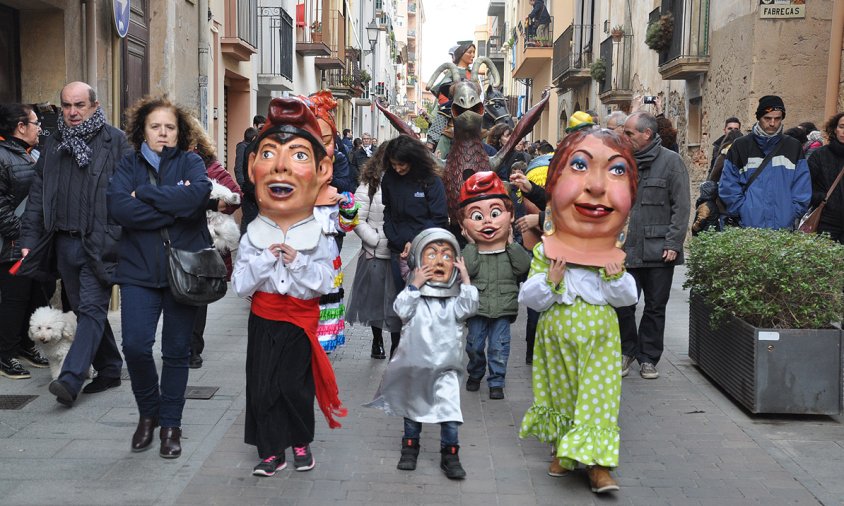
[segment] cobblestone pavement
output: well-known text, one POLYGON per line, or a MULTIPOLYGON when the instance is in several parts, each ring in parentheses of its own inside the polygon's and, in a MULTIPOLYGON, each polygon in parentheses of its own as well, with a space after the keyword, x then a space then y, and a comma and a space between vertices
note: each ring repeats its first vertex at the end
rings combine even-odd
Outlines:
MULTIPOLYGON (((131 454, 128 445, 138 417, 128 380, 120 387, 100 394, 82 395, 72 409, 63 408, 47 391, 49 369, 34 369, 32 379, 15 381, 0 377, 0 394, 39 396, 20 410, 0 410, 0 505, 104 504, 246 504, 440 504, 493 505, 572 504, 713 505, 844 504, 844 433, 840 417, 749 416, 699 373, 687 357, 688 314, 687 295, 681 287, 685 270, 677 269, 669 310, 666 345, 658 380, 641 380, 635 367, 623 382, 621 417, 621 461, 616 473, 622 491, 600 498, 590 492, 584 472, 561 478, 549 478, 545 472, 550 459, 547 445, 517 438, 518 425, 531 400, 530 368, 525 364, 524 314, 514 325, 505 401, 490 401, 485 383, 479 393, 462 392, 465 423, 460 429, 461 459, 468 473, 466 481, 451 482, 439 471, 439 427, 424 425, 418 469, 412 472, 397 471, 402 421, 361 405, 372 398, 386 363, 369 358, 369 328, 350 327, 346 346, 331 355, 343 400, 350 412, 341 429, 329 430, 317 410, 317 433, 312 448, 318 465, 311 472, 299 473, 289 468, 270 478, 252 477, 251 470, 258 458, 254 448, 243 444, 245 328, 249 305, 232 294, 209 308, 204 367, 191 371, 189 385, 220 387, 211 400, 187 400, 183 425, 183 456, 175 460, 160 459, 155 450, 131 454)), ((349 235, 344 246, 347 286, 351 285, 358 241, 349 235)), ((110 314, 115 329, 120 329, 118 312, 110 314)))

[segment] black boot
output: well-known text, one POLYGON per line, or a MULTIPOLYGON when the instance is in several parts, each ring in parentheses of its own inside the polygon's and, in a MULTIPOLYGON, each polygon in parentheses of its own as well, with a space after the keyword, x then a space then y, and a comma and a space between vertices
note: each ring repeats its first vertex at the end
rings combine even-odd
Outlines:
POLYGON ((371 358, 376 359, 385 359, 386 357, 385 350, 383 344, 383 340, 382 336, 378 335, 373 337, 371 351, 371 358))
POLYGON ((403 470, 415 470, 417 465, 417 460, 420 448, 419 448, 419 439, 403 438, 402 443, 401 456, 396 469, 403 470))
POLYGON ((465 479, 466 473, 460 463, 458 453, 459 449, 459 445, 449 445, 441 449, 441 467, 448 479, 465 479))

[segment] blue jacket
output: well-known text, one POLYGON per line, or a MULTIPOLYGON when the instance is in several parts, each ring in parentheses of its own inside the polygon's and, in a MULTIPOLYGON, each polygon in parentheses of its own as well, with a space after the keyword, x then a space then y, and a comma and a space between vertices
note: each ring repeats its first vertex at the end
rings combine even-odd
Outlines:
POLYGON ((167 147, 162 152, 160 168, 157 174, 157 187, 151 184, 149 178, 151 167, 140 153, 132 153, 123 158, 115 171, 107 191, 108 209, 111 217, 123 227, 116 276, 116 283, 158 288, 168 287, 166 251, 159 230, 166 226, 173 248, 195 251, 212 246, 205 211, 211 190, 204 163, 197 154, 167 147))
POLYGON ((341 151, 336 151, 334 155, 332 180, 330 184, 336 188, 340 193, 345 192, 354 193, 357 188, 357 171, 353 169, 346 156, 341 151))
POLYGON ((388 240, 388 246, 392 252, 401 252, 407 242, 411 242, 417 234, 428 228, 435 227, 448 228, 448 219, 444 184, 438 176, 432 176, 426 181, 415 180, 408 176, 400 176, 393 170, 386 170, 381 183, 382 199, 384 206, 384 232, 388 240))
POLYGON ((729 214, 740 217, 741 225, 745 227, 777 229, 793 229, 795 219, 801 217, 806 211, 812 195, 811 181, 807 163, 803 156, 800 142, 788 136, 763 137, 750 133, 736 140, 727 154, 719 184, 719 196, 726 206, 729 214), (781 141, 783 145, 767 167, 745 191, 747 180, 759 167, 764 158, 781 141))

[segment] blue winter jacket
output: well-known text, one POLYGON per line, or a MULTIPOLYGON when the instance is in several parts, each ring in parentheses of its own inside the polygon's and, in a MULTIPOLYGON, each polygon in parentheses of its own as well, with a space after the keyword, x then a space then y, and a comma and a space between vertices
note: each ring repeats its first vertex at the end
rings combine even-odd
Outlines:
POLYGON ((740 216, 741 226, 756 228, 783 229, 793 228, 795 220, 804 214, 810 201, 812 192, 810 175, 800 142, 788 136, 763 137, 750 133, 736 140, 727 154, 719 184, 719 196, 726 206, 729 214, 740 216), (759 167, 764 158, 781 141, 783 145, 767 167, 745 191, 745 186, 749 178, 759 167))
POLYGON ((140 153, 132 153, 123 158, 114 173, 107 192, 109 215, 123 227, 115 283, 160 288, 168 286, 166 252, 160 232, 161 227, 166 227, 173 247, 194 252, 212 245, 205 212, 211 190, 211 186, 203 161, 197 154, 166 147, 161 154, 161 162, 157 177, 157 186, 151 185, 149 177, 150 166, 140 153))

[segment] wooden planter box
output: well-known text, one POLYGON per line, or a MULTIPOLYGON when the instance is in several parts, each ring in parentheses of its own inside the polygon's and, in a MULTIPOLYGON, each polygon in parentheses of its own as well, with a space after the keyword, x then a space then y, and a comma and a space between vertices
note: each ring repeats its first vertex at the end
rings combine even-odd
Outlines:
POLYGON ((689 356, 694 363, 716 384, 752 413, 811 414, 835 415, 840 413, 842 376, 841 365, 841 331, 837 329, 810 330, 796 329, 759 329, 728 315, 718 328, 710 328, 711 309, 699 296, 692 294, 690 300, 689 356))

